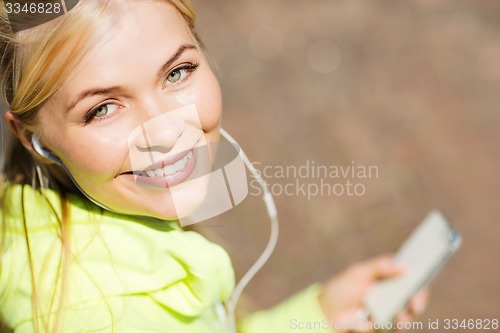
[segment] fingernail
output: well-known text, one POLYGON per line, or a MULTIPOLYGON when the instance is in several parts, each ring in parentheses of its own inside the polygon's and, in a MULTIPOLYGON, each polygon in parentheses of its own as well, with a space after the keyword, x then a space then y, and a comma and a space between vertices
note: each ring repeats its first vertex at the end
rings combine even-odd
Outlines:
POLYGON ((413 306, 413 308, 414 312, 418 314, 424 311, 425 307, 425 304, 423 300, 419 299, 418 298, 413 306))

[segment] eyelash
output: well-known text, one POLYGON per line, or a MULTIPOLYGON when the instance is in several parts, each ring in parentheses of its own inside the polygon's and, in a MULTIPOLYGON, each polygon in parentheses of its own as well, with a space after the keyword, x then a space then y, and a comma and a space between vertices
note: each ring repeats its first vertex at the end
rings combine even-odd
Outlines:
MULTIPOLYGON (((174 85, 179 83, 183 81, 189 77, 191 73, 195 71, 200 65, 198 61, 197 63, 188 63, 181 66, 173 69, 166 74, 164 81, 167 81, 170 76, 173 73, 177 71, 186 70, 187 72, 186 76, 179 81, 174 83, 170 83, 169 85, 174 85)), ((96 118, 96 114, 101 107, 112 104, 114 103, 104 103, 97 106, 87 113, 84 118, 84 125, 88 124, 94 121, 100 121, 104 120, 108 118, 107 116, 96 118)))
POLYGON ((174 83, 170 83, 170 85, 179 83, 183 81, 193 72, 200 66, 199 62, 195 63, 187 63, 175 68, 168 72, 165 78, 165 80, 166 82, 172 73, 179 71, 185 70, 187 71, 187 75, 179 81, 174 83))

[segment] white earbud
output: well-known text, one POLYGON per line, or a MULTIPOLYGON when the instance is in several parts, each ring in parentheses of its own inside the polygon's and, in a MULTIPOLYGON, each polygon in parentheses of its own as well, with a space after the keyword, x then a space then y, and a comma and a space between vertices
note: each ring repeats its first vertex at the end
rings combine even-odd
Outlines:
POLYGON ((32 136, 32 145, 34 150, 40 155, 49 159, 53 161, 59 165, 62 165, 62 161, 56 156, 52 154, 43 148, 40 143, 36 135, 34 133, 32 136))

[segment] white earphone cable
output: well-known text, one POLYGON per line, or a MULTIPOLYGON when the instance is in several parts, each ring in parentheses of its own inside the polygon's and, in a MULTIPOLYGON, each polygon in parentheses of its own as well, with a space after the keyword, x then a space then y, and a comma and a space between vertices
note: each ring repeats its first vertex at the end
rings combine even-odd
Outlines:
MULTIPOLYGON (((257 260, 244 275, 236 286, 230 298, 226 303, 226 307, 228 315, 229 332, 233 333, 237 333, 237 328, 235 316, 236 305, 244 289, 251 280, 269 259, 276 246, 279 232, 279 225, 277 211, 272 195, 269 190, 265 181, 254 167, 242 149, 240 147, 240 155, 245 165, 253 177, 257 180, 263 191, 263 198, 271 224, 270 236, 266 247, 263 252, 257 260)), ((220 130, 221 135, 232 144, 239 146, 235 139, 222 128, 220 130)))
MULTIPOLYGON (((237 333, 237 328, 235 316, 236 305, 244 289, 251 280, 269 259, 276 246, 279 232, 279 226, 276 207, 272 195, 269 190, 265 181, 254 167, 235 139, 221 127, 220 133, 226 140, 240 149, 239 154, 250 173, 258 182, 263 192, 263 198, 270 221, 271 227, 269 239, 265 249, 257 260, 250 268, 241 279, 236 286, 230 298, 226 303, 226 309, 228 318, 227 322, 228 328, 230 333, 237 333)), ((62 166, 66 171, 75 185, 90 201, 106 210, 113 212, 113 210, 94 199, 85 192, 79 185, 65 166, 60 159, 42 148, 37 137, 33 134, 33 146, 36 152, 43 156, 52 160, 62 166)))

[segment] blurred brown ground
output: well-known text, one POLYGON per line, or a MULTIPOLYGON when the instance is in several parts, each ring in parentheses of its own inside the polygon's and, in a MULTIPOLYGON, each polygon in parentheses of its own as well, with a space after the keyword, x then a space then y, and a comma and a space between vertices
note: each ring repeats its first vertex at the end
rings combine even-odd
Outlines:
MULTIPOLYGON (((394 251, 432 208, 440 208, 463 235, 464 245, 432 283, 432 300, 421 320, 452 318, 500 318, 500 312, 500 203, 500 2, 451 0, 378 1, 284 0, 263 1, 249 0, 196 1, 199 16, 198 30, 217 69, 223 91, 225 104, 224 127, 236 137, 251 158, 262 166, 301 166, 309 160, 322 165, 348 166, 352 163, 378 166, 379 177, 361 182, 367 187, 365 196, 316 196, 312 198, 281 195, 276 197, 281 221, 281 234, 277 249, 269 262, 248 287, 242 303, 251 308, 269 307, 312 282, 324 280, 354 262, 394 251), (330 66, 338 69, 328 74, 317 73, 330 66)), ((267 241, 269 227, 260 198, 251 195, 241 206, 216 220, 202 223, 198 227, 219 239, 231 252, 239 277, 257 257, 267 241)), ((270 184, 286 184, 294 179, 269 179, 270 184)))
MULTIPOLYGON (((225 109, 224 127, 237 138, 251 159, 263 166, 302 166, 308 161, 328 166, 371 165, 379 167, 379 177, 360 181, 367 188, 364 196, 318 196, 312 197, 279 195, 275 197, 281 219, 281 233, 277 248, 269 262, 250 284, 241 303, 247 310, 268 307, 312 283, 326 279, 354 262, 395 251, 430 209, 440 208, 463 235, 464 245, 433 282, 431 303, 420 320, 452 318, 500 318, 500 158, 500 2, 495 0, 414 0, 410 1, 312 0, 217 0, 205 1, 195 0, 199 16, 198 30, 217 69, 224 96, 225 109), (329 67, 337 70, 322 75, 329 67)), ((249 268, 266 244, 269 228, 260 197, 251 194, 241 206, 216 219, 198 224, 197 228, 224 244, 232 256, 239 277, 249 268)), ((268 179, 270 185, 293 183, 294 179, 268 179)), ((305 183, 317 183, 319 179, 304 179, 305 183)))

